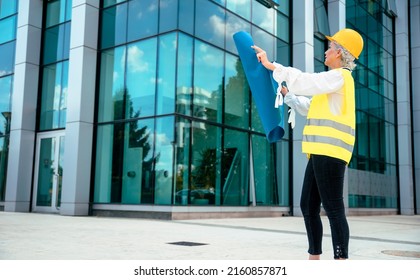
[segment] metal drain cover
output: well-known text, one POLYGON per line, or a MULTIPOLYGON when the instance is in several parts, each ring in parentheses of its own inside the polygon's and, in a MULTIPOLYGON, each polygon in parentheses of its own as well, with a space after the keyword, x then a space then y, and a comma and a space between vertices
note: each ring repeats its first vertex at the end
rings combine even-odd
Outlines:
POLYGON ((381 252, 388 255, 390 255, 403 257, 420 258, 420 252, 412 251, 394 250, 385 250, 381 252))
POLYGON ((183 246, 200 246, 207 245, 209 244, 203 243, 192 242, 184 241, 178 241, 180 242, 175 242, 167 243, 167 244, 183 246))

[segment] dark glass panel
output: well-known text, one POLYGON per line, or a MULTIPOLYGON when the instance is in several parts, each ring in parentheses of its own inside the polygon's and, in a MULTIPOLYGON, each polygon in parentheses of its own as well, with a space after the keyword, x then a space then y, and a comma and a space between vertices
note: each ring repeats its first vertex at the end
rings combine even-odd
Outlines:
POLYGON ((234 130, 224 129, 224 147, 222 155, 222 164, 221 169, 222 181, 220 186, 220 190, 216 189, 216 204, 239 206, 248 206, 249 202, 249 145, 248 134, 234 130))
POLYGON ((148 204, 154 203, 154 186, 153 167, 156 159, 153 155, 154 119, 149 119, 117 124, 98 126, 97 142, 94 201, 99 203, 148 204))
POLYGON ((127 4, 122 4, 117 6, 116 6, 103 10, 102 17, 101 45, 102 48, 106 48, 121 44, 127 41, 127 4))
POLYGON ((252 135, 252 153, 254 173, 254 179, 256 202, 257 205, 274 205, 278 204, 277 193, 277 188, 275 180, 274 157, 274 152, 272 149, 273 146, 268 142, 264 136, 252 135))
POLYGON ((192 150, 190 199, 190 203, 199 205, 216 204, 216 190, 220 190, 221 154, 221 129, 217 127, 201 122, 193 122, 192 125, 193 132, 192 143, 192 150))

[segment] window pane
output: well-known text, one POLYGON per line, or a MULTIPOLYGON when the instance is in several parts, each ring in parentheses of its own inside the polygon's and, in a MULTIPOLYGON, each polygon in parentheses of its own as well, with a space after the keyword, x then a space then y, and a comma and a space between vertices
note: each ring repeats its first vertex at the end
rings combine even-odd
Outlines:
POLYGON ((158 89, 157 104, 157 114, 175 113, 175 92, 176 58, 176 54, 177 40, 176 33, 172 33, 167 35, 160 37, 159 42, 159 60, 157 85, 158 89))
POLYGON ((180 205, 185 205, 189 204, 190 198, 189 194, 190 192, 189 187, 190 183, 189 179, 191 178, 190 173, 190 152, 191 130, 191 122, 186 119, 177 117, 175 126, 176 128, 176 138, 174 143, 175 153, 175 169, 176 175, 175 186, 174 203, 180 205))
MULTIPOLYGON (((11 15, 17 13, 17 0, 0 0, 0 18, 3 18, 11 15)), ((0 29, 0 30, 4 30, 2 29, 0 29)))
POLYGON ((47 64, 70 58, 69 57, 70 37, 70 22, 65 24, 50 28, 45 31, 44 56, 44 64, 47 64))
POLYGON ((16 38, 16 16, 14 16, 9 18, 1 20, 0 21, 0 31, 1 29, 0 36, 0 44, 2 44, 9 41, 17 39, 16 38))
POLYGON ((98 126, 96 162, 94 201, 100 203, 121 203, 128 204, 153 203, 154 190, 152 174, 153 162, 153 131, 154 133, 153 119, 124 123, 120 123, 113 125, 98 126))
MULTIPOLYGON (((191 204, 197 204, 201 205, 206 204, 215 204, 215 194, 216 190, 220 190, 220 180, 221 162, 220 158, 221 142, 221 129, 211 125, 199 122, 193 122, 192 156, 191 177, 190 200, 191 204)), ((217 193, 217 197, 220 198, 220 193, 217 193)), ((217 201, 217 205, 219 205, 219 201, 217 201)))
POLYGON ((226 7, 226 8, 231 10, 233 12, 248 20, 250 20, 251 8, 251 4, 250 6, 251 1, 249 0, 238 1, 234 0, 227 0, 226 7))
POLYGON ((216 45, 223 48, 224 47, 225 29, 225 11, 210 1, 200 0, 196 0, 196 19, 195 26, 200 27, 195 29, 196 36, 206 41, 216 45))
POLYGON ((244 31, 250 33, 251 31, 250 23, 237 16, 233 14, 228 12, 226 22, 227 20, 226 27, 226 50, 227 50, 236 54, 238 53, 236 47, 236 46, 233 40, 233 34, 234 34, 239 31, 244 31))
POLYGON ((179 20, 178 18, 179 26, 180 30, 181 30, 190 34, 193 34, 194 30, 194 6, 195 5, 191 4, 191 1, 187 1, 181 0, 179 3, 179 20))
MULTIPOLYGON (((159 21, 159 31, 160 33, 172 30, 175 30, 177 27, 178 4, 178 0, 160 0, 159 21)), ((182 0, 180 1, 183 2, 182 0)))
POLYGON ((257 26, 263 29, 272 34, 274 34, 274 14, 275 10, 271 8, 268 8, 263 5, 257 1, 253 1, 252 4, 252 22, 257 26))
POLYGON ((256 205, 273 205, 277 203, 276 190, 274 163, 274 157, 273 159, 274 152, 271 147, 272 147, 266 139, 265 137, 253 135, 252 138, 252 150, 254 173, 254 179, 256 198, 256 205))
POLYGON ((126 78, 127 98, 126 106, 130 106, 126 111, 125 118, 136 118, 140 116, 151 116, 155 114, 155 103, 156 81, 156 70, 157 48, 157 38, 143 41, 133 44, 127 46, 127 74, 126 78))
POLYGON ((145 119, 126 123, 124 126, 124 139, 122 142, 120 139, 114 142, 114 151, 117 144, 124 147, 122 178, 122 203, 141 203, 152 204, 154 201, 153 169, 154 163, 156 159, 153 155, 154 121, 153 119, 145 119))
POLYGON ((276 28, 275 32, 276 36, 285 41, 285 42, 289 42, 289 36, 290 38, 289 31, 289 18, 280 13, 277 13, 276 22, 276 28))
POLYGON ((194 76, 194 116, 204 119, 221 123, 222 119, 222 101, 221 90, 223 86, 223 65, 224 56, 222 51, 199 41, 196 41, 195 47, 194 76))
POLYGON ((0 132, 0 136, 6 135, 9 134, 10 130, 11 114, 11 102, 12 86, 13 76, 8 76, 0 79, 0 132))
POLYGON ((54 1, 49 1, 47 2, 46 23, 46 27, 50 27, 56 25, 57 25, 71 19, 67 14, 71 13, 71 5, 72 1, 70 0, 52 0, 54 1), (66 9, 70 9, 70 11, 66 11, 66 9))
POLYGON ((68 61, 45 67, 43 73, 42 94, 40 120, 40 130, 45 130, 65 127, 66 119, 67 100, 68 61))
POLYGON ((101 47, 106 48, 121 44, 126 42, 127 18, 127 4, 123 4, 107 9, 103 11, 102 18, 101 47))
POLYGON ((124 83, 125 55, 125 47, 118 48, 103 52, 101 56, 100 81, 99 89, 100 93, 99 95, 98 116, 98 122, 102 122, 123 119, 124 101, 126 91, 124 83))
POLYGON ((226 129, 224 131, 224 147, 222 157, 222 179, 221 190, 216 190, 216 194, 220 193, 222 205, 249 206, 249 161, 248 134, 243 132, 226 129))
POLYGON ((7 136, 5 137, 0 137, 0 201, 4 201, 5 199, 5 191, 6 185, 7 171, 8 153, 9 141, 9 137, 7 136))
POLYGON ((177 89, 176 112, 182 114, 187 115, 191 115, 192 89, 193 50, 193 39, 190 37, 179 32, 178 48, 177 71, 177 89))
POLYGON ((14 71, 15 57, 15 41, 12 41, 12 42, 1 45, 0 46, 0 77, 12 74, 14 71))
POLYGON ((128 36, 127 40, 130 41, 150 36, 157 34, 158 22, 158 9, 159 7, 156 0, 134 0, 128 2, 128 36))
POLYGON ((249 111, 250 107, 249 100, 250 93, 249 88, 242 65, 238 57, 226 54, 226 84, 224 101, 225 99, 225 115, 224 117, 225 123, 231 126, 247 129, 249 128, 249 111))
POLYGON ((156 127, 155 144, 156 148, 155 155, 156 153, 155 162, 155 204, 161 204, 170 205, 172 202, 172 189, 174 177, 174 150, 175 146, 174 137, 174 117, 156 118, 156 127))

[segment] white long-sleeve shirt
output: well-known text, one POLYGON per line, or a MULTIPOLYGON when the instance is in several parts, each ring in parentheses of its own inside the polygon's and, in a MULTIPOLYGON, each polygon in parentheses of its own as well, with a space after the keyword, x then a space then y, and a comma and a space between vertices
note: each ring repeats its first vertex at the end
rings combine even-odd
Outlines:
POLYGON ((274 81, 277 81, 280 86, 281 82, 286 81, 289 91, 289 93, 285 96, 284 101, 289 107, 295 110, 300 114, 306 116, 308 112, 310 104, 310 99, 306 96, 312 96, 320 94, 328 94, 329 107, 332 113, 337 115, 340 114, 344 98, 343 90, 344 78, 338 70, 331 70, 318 73, 306 73, 292 67, 286 67, 278 63, 274 63, 275 67, 273 74, 274 81))

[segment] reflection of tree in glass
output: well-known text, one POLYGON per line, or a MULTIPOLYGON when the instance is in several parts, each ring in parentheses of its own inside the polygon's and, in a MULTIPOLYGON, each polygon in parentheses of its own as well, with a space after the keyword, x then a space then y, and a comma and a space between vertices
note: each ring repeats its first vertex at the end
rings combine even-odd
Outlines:
MULTIPOLYGON (((139 120, 133 120, 135 121, 116 123, 114 125, 114 138, 112 174, 113 174, 112 191, 111 198, 112 202, 121 202, 122 183, 124 155, 124 151, 130 153, 129 149, 125 151, 124 146, 126 141, 128 141, 128 148, 142 148, 142 159, 138 159, 142 161, 142 190, 147 190, 147 194, 142 194, 142 203, 143 201, 143 196, 148 202, 153 196, 153 176, 146 176, 146 174, 153 174, 154 163, 158 162, 160 155, 146 159, 152 151, 152 148, 150 138, 151 134, 147 125, 140 128, 138 126, 139 120), (128 139, 125 138, 127 126, 128 126, 128 139)), ((137 119, 141 114, 140 110, 134 111, 133 107, 133 103, 130 96, 125 88, 123 88, 114 95, 114 119, 125 119, 127 110, 130 119, 137 119)))

